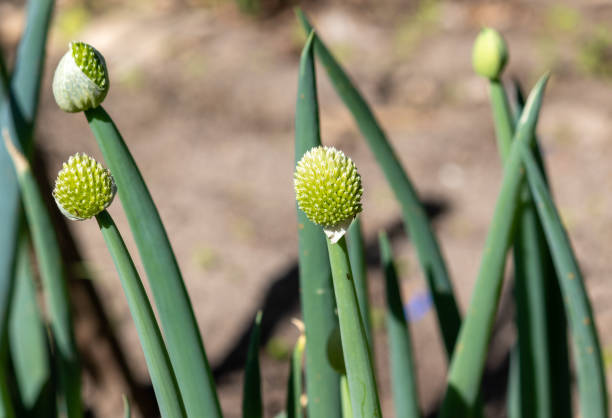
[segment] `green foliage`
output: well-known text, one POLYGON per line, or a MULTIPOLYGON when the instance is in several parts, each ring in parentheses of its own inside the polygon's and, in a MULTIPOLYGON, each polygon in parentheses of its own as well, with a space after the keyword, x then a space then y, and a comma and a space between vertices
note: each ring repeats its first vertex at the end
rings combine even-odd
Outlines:
MULTIPOLYGON (((298 206, 297 211, 300 293, 306 337, 306 363, 305 367, 307 396, 309 400, 307 407, 309 416, 338 417, 341 413, 339 375, 328 363, 326 353, 326 344, 329 335, 338 325, 335 309, 335 303, 329 262, 325 240, 320 227, 312 223, 298 206)), ((319 134, 319 117, 314 60, 314 33, 311 33, 303 49, 300 61, 295 126, 295 156, 294 160, 296 164, 309 149, 321 145, 319 134)))
POLYGON ((259 360, 260 338, 261 331, 262 311, 260 310, 256 315, 253 328, 251 332, 245 370, 243 390, 242 411, 243 418, 263 418, 263 405, 261 389, 261 376, 259 360))
POLYGON ((382 232, 379 235, 379 242, 381 257, 381 264, 385 277, 387 330, 389 341, 389 352, 393 397, 397 417, 410 418, 416 418, 421 417, 418 402, 418 392, 416 378, 416 369, 414 364, 411 338, 404 312, 404 305, 402 301, 397 272, 394 263, 392 249, 386 233, 382 232))
POLYGON ((190 301, 177 263, 161 219, 146 185, 133 158, 114 123, 101 106, 84 112, 97 140, 105 160, 115 180, 120 198, 142 259, 157 306, 170 357, 188 416, 202 416, 217 418, 222 416, 213 379, 190 301))
POLYGON ((181 397, 165 345, 151 306, 139 276, 122 238, 108 211, 104 210, 95 217, 97 221, 118 273, 141 344, 162 417, 186 417, 181 397))

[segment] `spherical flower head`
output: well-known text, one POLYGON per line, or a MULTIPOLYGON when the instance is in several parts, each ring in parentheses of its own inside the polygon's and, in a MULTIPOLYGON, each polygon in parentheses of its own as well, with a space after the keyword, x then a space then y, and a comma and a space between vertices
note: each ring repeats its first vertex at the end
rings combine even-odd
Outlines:
POLYGON ((53 192, 53 196, 61 212, 71 220, 83 220, 91 218, 105 209, 111 204, 116 192, 116 186, 110 171, 102 166, 99 162, 85 154, 76 153, 66 161, 58 174, 53 192))
POLYGON ((108 93, 109 85, 109 79, 105 61, 102 55, 90 45, 82 42, 71 42, 68 50, 59 63, 54 76, 52 87, 56 102, 62 110, 73 113, 87 110, 96 107, 102 103, 108 93))
POLYGON ((508 60, 508 51, 506 43, 502 36, 495 30, 491 28, 484 28, 478 35, 474 44, 472 62, 473 60, 473 67, 476 73, 491 80, 498 80, 508 60))
POLYGON ((294 185, 297 201, 300 208, 312 222, 321 225, 332 242, 336 242, 343 236, 351 222, 362 209, 361 200, 363 192, 360 176, 354 163, 342 152, 332 147, 324 147, 320 146, 312 149, 306 153, 298 163, 294 176, 294 185))

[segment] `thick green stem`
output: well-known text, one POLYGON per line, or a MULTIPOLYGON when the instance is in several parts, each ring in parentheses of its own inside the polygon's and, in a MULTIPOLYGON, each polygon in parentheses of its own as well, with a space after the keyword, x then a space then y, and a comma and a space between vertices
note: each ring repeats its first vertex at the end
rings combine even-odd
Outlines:
POLYGON ((373 340, 372 336, 370 316, 370 306, 368 292, 368 283, 367 270, 364 238, 361 223, 361 217, 358 215, 349 228, 347 234, 347 242, 352 271, 354 276, 355 286, 363 322, 367 338, 372 352, 374 352, 373 340))
POLYGON ((101 106, 84 112, 107 164, 117 184, 118 193, 134 236, 156 303, 169 354, 181 393, 187 415, 192 418, 220 418, 222 415, 208 361, 190 300, 172 248, 159 214, 140 172, 131 154, 112 120, 101 106))
POLYGON ((516 218, 521 188, 524 178, 522 167, 520 146, 526 144, 531 145, 541 106, 543 93, 548 77, 544 76, 538 83, 534 89, 519 122, 514 142, 504 168, 504 175, 502 185, 487 238, 479 273, 475 284, 471 302, 462 327, 449 370, 447 391, 441 409, 441 417, 448 418, 468 417, 473 411, 477 401, 490 336, 496 314, 502 285, 507 252, 513 237, 513 228, 516 218))
MULTIPOLYGON (((341 416, 339 376, 327 361, 326 348, 328 337, 337 326, 337 321, 331 275, 325 239, 321 233, 320 227, 312 223, 303 212, 297 207, 300 294, 306 337, 306 358, 305 367, 308 416, 336 418, 341 416)), ((297 163, 307 151, 321 144, 319 133, 319 118, 313 50, 314 35, 312 33, 303 50, 300 62, 295 126, 295 163, 297 163)))
MULTIPOLYGON (((514 399, 520 399, 519 409, 521 417, 552 418, 551 378, 550 374, 547 307, 548 303, 546 295, 550 275, 554 273, 544 234, 528 188, 525 183, 521 192, 521 204, 519 208, 516 235, 514 241, 515 291, 519 355, 514 357, 520 360, 518 385, 513 387, 521 391, 520 396, 513 395, 514 399)), ((514 133, 514 122, 504 87, 498 79, 490 83, 492 107, 499 152, 503 163, 508 157, 514 133)))
POLYGON ((352 408, 349 388, 348 381, 346 374, 342 374, 340 378, 341 401, 342 403, 342 418, 353 418, 352 408))
POLYGON ((109 213, 105 210, 95 216, 118 273, 141 344, 162 417, 186 417, 177 384, 161 333, 142 283, 122 238, 109 213))
POLYGON ((360 313, 345 240, 343 236, 336 244, 327 239, 327 243, 337 307, 342 344, 354 418, 374 418, 382 416, 371 354, 360 313))

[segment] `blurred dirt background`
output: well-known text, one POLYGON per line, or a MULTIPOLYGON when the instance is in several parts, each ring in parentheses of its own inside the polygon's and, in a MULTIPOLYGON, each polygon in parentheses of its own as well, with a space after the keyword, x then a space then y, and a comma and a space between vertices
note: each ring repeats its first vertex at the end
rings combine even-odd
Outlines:
MULTIPOLYGON (((116 122, 141 169, 159 209, 184 274, 219 387, 222 406, 228 418, 239 417, 244 340, 256 311, 265 305, 265 343, 261 353, 266 417, 272 417, 284 408, 287 355, 298 335, 289 319, 299 316, 296 268, 297 246, 294 197, 292 189, 294 117, 299 54, 304 38, 290 5, 280 0, 253 1, 259 10, 245 14, 230 0, 58 0, 51 31, 37 132, 39 152, 48 179, 54 179, 62 161, 77 151, 101 158, 83 115, 65 114, 56 107, 51 92, 52 72, 71 39, 88 41, 105 55, 112 85, 104 106, 116 122)), ((301 3, 324 39, 365 94, 432 214, 463 311, 467 307, 501 178, 485 82, 471 71, 471 43, 482 25, 500 29, 509 43, 511 59, 504 81, 519 78, 527 89, 547 69, 553 73, 538 129, 554 191, 587 280, 608 369, 608 384, 612 387, 612 286, 610 282, 612 239, 612 3, 604 0, 530 1, 324 0, 301 3)), ((70 270, 98 292, 100 306, 94 309, 81 293, 74 291, 78 337, 85 364, 85 397, 94 417, 116 417, 122 413, 122 392, 133 400, 137 418, 156 414, 146 405, 151 395, 142 352, 116 274, 96 224, 92 221, 68 225, 81 253, 70 270)), ((403 299, 410 305, 426 299, 426 289, 412 246, 401 228, 399 208, 372 156, 321 69, 317 69, 323 142, 343 149, 359 166, 365 187, 363 220, 372 260, 369 271, 376 332, 376 349, 385 416, 392 416, 383 322, 383 288, 376 260, 376 234, 382 227, 391 231, 402 280, 403 299)), ((410 326, 416 350, 421 403, 425 414, 434 411, 443 394, 446 363, 432 310, 412 316, 410 326)), ((484 384, 489 416, 503 416, 508 350, 515 338, 510 284, 507 280, 484 384)), ((22 30, 24 11, 22 0, 0 2, 0 43, 9 60, 22 30)), ((118 200, 110 209, 138 264, 138 256, 118 200)))

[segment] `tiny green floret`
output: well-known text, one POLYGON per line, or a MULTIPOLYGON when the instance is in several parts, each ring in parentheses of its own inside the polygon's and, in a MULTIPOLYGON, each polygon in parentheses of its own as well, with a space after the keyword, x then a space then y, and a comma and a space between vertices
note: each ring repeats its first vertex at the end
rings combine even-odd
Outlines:
POLYGON ((474 71, 478 74, 491 80, 498 80, 503 71, 508 59, 508 49, 505 41, 498 31, 491 28, 483 28, 478 35, 474 43, 472 60, 474 71))
POLYGON ((116 188, 114 180, 109 170, 103 167, 99 162, 85 154, 75 153, 67 162, 63 163, 63 167, 58 174, 53 192, 53 196, 59 208, 65 216, 72 220, 83 220, 88 219, 98 214, 110 205, 116 193, 116 188))
POLYGON ((336 242, 345 234, 346 230, 356 215, 362 211, 361 199, 363 192, 360 176, 353 161, 342 152, 332 147, 325 147, 319 146, 307 151, 297 165, 294 175, 294 186, 298 203, 300 208, 312 222, 321 225, 332 242, 336 242))
POLYGON ((107 95, 109 87, 109 78, 105 61, 100 52, 90 45, 83 42, 71 42, 68 50, 59 63, 53 79, 53 94, 58 105, 63 111, 74 113, 94 108, 101 104, 107 95))

